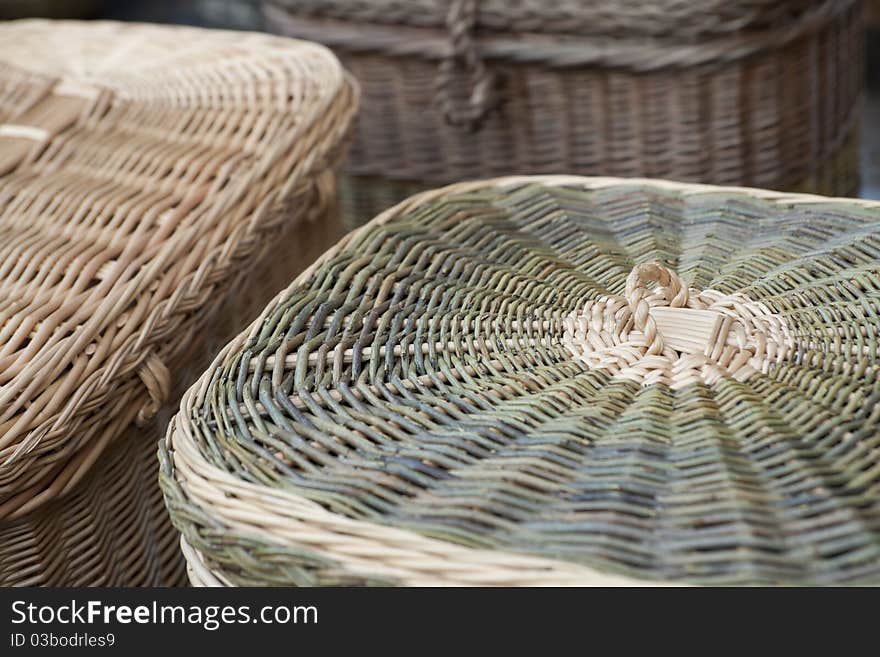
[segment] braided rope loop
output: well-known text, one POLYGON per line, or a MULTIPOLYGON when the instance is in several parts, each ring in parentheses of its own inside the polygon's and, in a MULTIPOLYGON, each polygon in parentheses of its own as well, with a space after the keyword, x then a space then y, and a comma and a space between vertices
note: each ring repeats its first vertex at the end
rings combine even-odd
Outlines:
POLYGON ((139 411, 136 418, 136 425, 141 426, 146 426, 162 407, 169 396, 171 385, 171 374, 167 367, 153 351, 149 351, 137 373, 148 393, 148 397, 139 411))
POLYGON ((663 336, 657 331, 656 319, 650 314, 651 305, 646 298, 650 295, 644 283, 655 281, 661 286, 665 299, 670 307, 676 308, 686 305, 688 297, 688 291, 678 276, 659 263, 654 262, 638 265, 633 268, 626 282, 626 300, 633 317, 635 327, 644 333, 648 344, 647 355, 661 354, 664 350, 663 336), (667 297, 671 294, 672 298, 667 297))
POLYGON ((496 79, 479 55, 474 35, 478 12, 477 0, 453 0, 447 15, 447 26, 451 42, 451 53, 440 64, 437 82, 438 102, 446 120, 451 125, 474 131, 478 129, 496 104, 494 90, 496 79), (454 91, 461 74, 466 75, 471 88, 470 94, 465 106, 461 107, 456 103, 454 91))

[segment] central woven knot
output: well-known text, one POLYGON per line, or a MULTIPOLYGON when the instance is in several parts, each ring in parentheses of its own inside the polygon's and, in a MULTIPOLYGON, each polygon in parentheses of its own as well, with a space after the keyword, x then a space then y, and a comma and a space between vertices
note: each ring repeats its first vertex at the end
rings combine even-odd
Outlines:
POLYGON ((591 368, 610 371, 616 376, 646 384, 663 383, 677 388, 700 380, 710 385, 722 377, 732 377, 741 381, 760 371, 766 373, 772 363, 781 361, 790 353, 792 341, 780 316, 742 294, 725 294, 711 289, 700 291, 684 284, 677 274, 657 261, 635 266, 627 278, 624 296, 609 295, 587 302, 582 312, 569 315, 565 320, 564 342, 576 357, 591 368))

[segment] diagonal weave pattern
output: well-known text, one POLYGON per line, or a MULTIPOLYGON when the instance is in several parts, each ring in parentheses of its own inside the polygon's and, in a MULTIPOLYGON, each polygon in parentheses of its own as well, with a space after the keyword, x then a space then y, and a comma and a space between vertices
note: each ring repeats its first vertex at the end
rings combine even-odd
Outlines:
POLYGON ((554 177, 505 179, 457 185, 413 197, 348 236, 277 298, 250 329, 227 346, 186 396, 161 448, 163 489, 196 583, 570 584, 632 582, 631 578, 720 584, 880 582, 880 382, 877 363, 880 325, 880 204, 758 191, 642 181, 554 177), (617 313, 616 336, 638 334, 639 358, 669 354, 669 340, 709 361, 723 361, 710 331, 685 341, 689 324, 657 316, 651 337, 647 319, 658 306, 673 311, 701 301, 741 323, 721 340, 754 366, 745 377, 740 364, 707 380, 695 378, 679 384, 588 364, 571 347, 572 327, 590 305, 610 297, 629 298, 634 311, 617 313))

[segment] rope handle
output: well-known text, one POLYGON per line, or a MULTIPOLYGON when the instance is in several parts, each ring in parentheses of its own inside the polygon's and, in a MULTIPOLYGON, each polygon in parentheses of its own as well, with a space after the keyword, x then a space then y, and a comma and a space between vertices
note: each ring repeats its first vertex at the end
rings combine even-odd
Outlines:
POLYGON ((451 125, 476 131, 497 103, 494 92, 496 79, 479 56, 474 34, 477 20, 477 8, 478 0, 452 0, 446 19, 446 23, 451 41, 451 52, 440 64, 437 82, 438 103, 447 122, 451 125), (460 75, 466 75, 470 86, 471 92, 465 104, 461 106, 455 101, 453 92, 460 75))

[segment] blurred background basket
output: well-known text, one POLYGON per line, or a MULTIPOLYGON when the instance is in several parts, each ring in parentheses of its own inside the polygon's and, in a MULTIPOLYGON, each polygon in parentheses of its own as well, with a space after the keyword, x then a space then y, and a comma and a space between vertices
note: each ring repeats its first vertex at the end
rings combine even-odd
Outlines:
POLYGON ((20 21, 0 26, 0 585, 156 585, 182 582, 183 564, 157 488, 155 450, 171 404, 222 343, 241 329, 269 298, 341 233, 334 179, 356 107, 355 89, 331 53, 321 46, 264 35, 115 23, 20 21))
POLYGON ((94 18, 104 9, 105 0, 0 0, 0 20, 8 20, 35 17, 60 19, 61 18, 94 18))
POLYGON ((863 83, 864 3, 857 0, 713 0, 708 2, 623 0, 595 2, 564 0, 545 2, 494 0, 268 0, 263 6, 269 29, 330 45, 363 86, 362 110, 345 180, 344 198, 350 223, 362 222, 413 191, 460 180, 518 173, 572 173, 652 177, 844 195, 854 194, 858 185, 858 103, 863 83))
POLYGON ((412 197, 345 237, 269 305, 260 319, 228 345, 185 396, 160 449, 162 486, 175 526, 181 531, 192 583, 217 585, 577 585, 645 582, 721 584, 831 584, 880 582, 880 295, 880 202, 630 179, 521 177, 454 185, 412 197))

